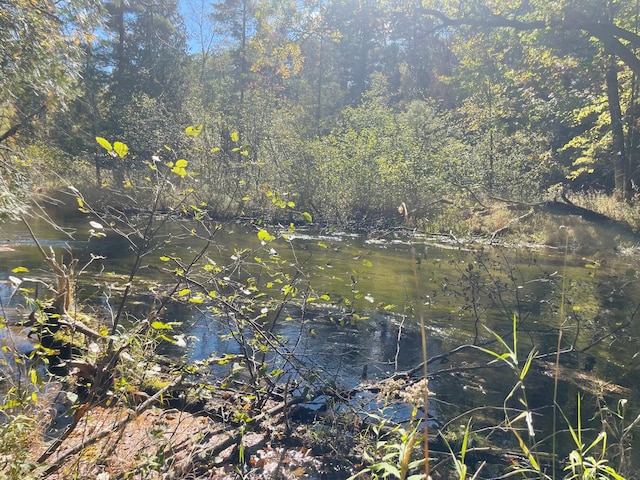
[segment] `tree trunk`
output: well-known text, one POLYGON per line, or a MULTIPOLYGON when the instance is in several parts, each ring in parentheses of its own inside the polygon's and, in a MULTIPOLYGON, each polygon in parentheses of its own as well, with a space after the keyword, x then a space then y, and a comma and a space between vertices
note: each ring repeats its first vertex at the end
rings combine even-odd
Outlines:
POLYGON ((628 157, 625 146, 625 138, 623 126, 623 120, 620 103, 619 88, 617 68, 614 55, 610 55, 605 77, 606 77, 606 87, 609 109, 611 120, 612 142, 612 150, 615 188, 616 192, 621 198, 626 199, 630 198, 631 190, 630 185, 629 174, 628 157))

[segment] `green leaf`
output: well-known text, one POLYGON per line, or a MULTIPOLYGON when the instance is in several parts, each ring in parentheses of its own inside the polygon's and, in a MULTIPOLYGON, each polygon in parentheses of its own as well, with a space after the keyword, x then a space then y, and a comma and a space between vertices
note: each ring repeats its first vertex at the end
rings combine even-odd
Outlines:
POLYGON ((113 150, 117 153, 120 158, 124 158, 127 154, 129 150, 128 146, 122 142, 116 141, 113 145, 113 150))
POLYGON ((29 272, 28 268, 21 266, 20 266, 12 269, 12 272, 15 273, 25 273, 29 272))
POLYGON ((196 126, 190 126, 185 129, 185 134, 189 136, 197 136, 202 132, 203 126, 201 123, 200 125, 196 126))
POLYGON ((189 294, 190 293, 190 289, 186 288, 179 291, 178 294, 180 296, 185 296, 189 294))
POLYGON ((188 161, 184 159, 180 159, 176 161, 175 166, 177 168, 186 168, 188 165, 188 161))
POLYGON ((230 137, 233 142, 238 142, 239 140, 239 132, 237 131, 233 131, 232 133, 231 131, 230 137))
POLYGON ((523 364, 522 370, 520 374, 520 380, 524 380, 526 376, 534 358, 537 353, 537 351, 532 349, 529 353, 528 357, 524 365, 523 364))
POLYGON ((312 221, 312 215, 308 212, 303 212, 302 215, 306 221, 311 223, 312 221))
POLYGON ((164 256, 160 256, 159 258, 161 261, 166 262, 170 261, 170 257, 164 256))
POLYGON ((366 259, 363 259, 362 262, 363 266, 368 267, 373 267, 373 263, 370 261, 366 259))
POLYGON ((322 242, 319 242, 316 244, 320 247, 325 249, 329 247, 324 243, 322 242))
POLYGON ((96 141, 106 150, 109 151, 109 152, 113 150, 113 148, 110 142, 105 139, 101 137, 96 137, 96 141))

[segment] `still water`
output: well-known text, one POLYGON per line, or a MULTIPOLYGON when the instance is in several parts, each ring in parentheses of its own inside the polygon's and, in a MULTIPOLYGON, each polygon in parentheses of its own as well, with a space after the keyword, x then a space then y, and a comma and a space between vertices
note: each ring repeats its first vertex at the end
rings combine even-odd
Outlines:
MULTIPOLYGON (((530 350, 551 355, 536 362, 525 380, 530 408, 535 411, 534 423, 543 435, 549 426, 554 384, 546 361, 553 362, 561 326, 562 370, 558 400, 568 418, 576 419, 575 400, 579 391, 585 394, 583 402, 592 411, 598 403, 614 409, 623 396, 631 405, 628 421, 638 412, 640 325, 637 313, 640 301, 636 258, 605 252, 578 255, 547 247, 496 247, 444 237, 395 235, 389 232, 367 236, 328 231, 266 227, 278 239, 264 243, 257 235, 263 227, 229 222, 215 234, 202 261, 219 268, 218 279, 247 282, 256 289, 239 289, 251 302, 282 300, 284 285, 276 280, 287 277, 296 294, 277 317, 267 317, 285 352, 272 359, 272 368, 292 369, 287 379, 310 374, 347 389, 357 386, 365 373, 369 382, 418 367, 423 359, 420 323, 425 325, 428 358, 439 357, 429 364, 430 390, 435 394, 430 407, 436 424, 443 427, 460 413, 474 409, 474 425, 496 425, 502 418, 502 403, 518 379, 513 370, 491 363, 492 357, 474 348, 457 347, 491 341, 495 331, 513 346, 512 325, 517 320, 518 357, 524 362, 530 350), (599 379, 624 388, 603 391, 599 379)), ((29 222, 43 248, 61 257, 77 259, 76 270, 84 269, 78 280, 78 298, 106 313, 114 310, 134 261, 130 241, 106 228, 99 237, 91 218, 61 209, 54 217, 63 230, 35 218, 29 222)), ((148 310, 149 290, 161 296, 175 281, 175 265, 185 266, 205 245, 204 233, 185 220, 172 219, 159 227, 151 249, 143 256, 135 302, 128 308, 128 322, 140 321, 148 310)), ((162 320, 180 322, 187 348, 172 347, 171 353, 193 361, 243 353, 239 344, 230 335, 234 327, 227 316, 194 301, 186 306, 171 303, 162 320)), ((0 299, 5 317, 11 322, 21 314, 22 297, 15 292, 15 279, 53 280, 25 225, 18 223, 3 225, 0 237, 0 299), (29 273, 12 273, 15 267, 25 267, 29 273)), ((485 347, 503 353, 505 349, 495 342, 485 347)))

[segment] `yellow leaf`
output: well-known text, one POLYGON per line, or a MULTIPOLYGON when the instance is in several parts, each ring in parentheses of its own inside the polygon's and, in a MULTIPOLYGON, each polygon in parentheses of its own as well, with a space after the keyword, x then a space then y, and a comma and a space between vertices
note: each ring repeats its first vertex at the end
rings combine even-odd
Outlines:
POLYGON ((275 239, 275 237, 270 234, 266 231, 266 230, 262 229, 257 233, 258 238, 260 241, 269 242, 275 239))
POLYGON ((164 323, 160 321, 153 321, 151 325, 153 329, 158 330, 171 330, 172 328, 173 327, 169 324, 164 323))
POLYGON ((117 153, 120 158, 124 158, 127 154, 129 150, 128 146, 122 142, 116 141, 113 146, 114 151, 117 153))
POLYGON ((105 139, 101 137, 96 137, 96 141, 106 150, 108 151, 112 151, 114 149, 113 148, 110 142, 105 139))
POLYGON ((198 136, 201 132, 203 128, 203 124, 201 124, 197 126, 190 126, 185 129, 185 131, 186 135, 191 136, 198 136))

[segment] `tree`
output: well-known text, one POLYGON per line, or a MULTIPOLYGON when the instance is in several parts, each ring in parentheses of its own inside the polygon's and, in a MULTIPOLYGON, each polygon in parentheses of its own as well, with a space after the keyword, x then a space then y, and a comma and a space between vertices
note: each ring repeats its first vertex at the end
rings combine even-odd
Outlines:
POLYGON ((96 155, 97 168, 105 166, 115 171, 119 184, 124 174, 115 170, 143 164, 135 159, 149 160, 165 144, 176 146, 175 140, 188 122, 184 120, 183 108, 188 90, 186 70, 187 65, 186 40, 182 19, 179 14, 177 0, 150 2, 139 0, 114 0, 105 3, 107 35, 104 56, 106 62, 103 67, 108 75, 106 87, 102 93, 102 115, 100 136, 119 140, 134 146, 125 161, 116 161, 102 152, 96 155), (132 127, 134 116, 139 122, 139 129, 132 127), (148 141, 139 141, 140 134, 148 141), (140 118, 140 112, 145 112, 144 119, 140 118), (160 138, 165 141, 156 142, 160 138))
POLYGON ((240 107, 244 104, 244 98, 249 78, 249 68, 250 62, 248 50, 249 37, 255 32, 256 24, 255 14, 256 8, 256 0, 221 0, 213 4, 213 10, 212 17, 214 21, 214 27, 217 33, 223 36, 224 40, 232 46, 233 57, 236 70, 236 84, 235 89, 237 93, 240 107))
POLYGON ((153 98, 163 98, 165 102, 181 105, 181 95, 184 91, 183 79, 186 53, 186 39, 182 19, 179 14, 177 0, 157 2, 146 2, 139 0, 114 0, 104 5, 109 13, 107 24, 110 35, 109 45, 113 69, 111 92, 121 103, 126 103, 135 93, 143 93, 153 98))
MULTIPOLYGON (((593 161, 608 158, 608 163, 612 166, 614 188, 627 199, 631 192, 631 172, 635 172, 638 159, 630 156, 624 146, 629 144, 629 138, 635 134, 624 121, 625 115, 631 115, 634 110, 633 104, 625 104, 625 99, 635 98, 630 94, 633 83, 621 84, 619 78, 627 70, 634 76, 640 74, 640 59, 634 51, 640 45, 640 37, 632 28, 633 19, 637 17, 637 4, 629 0, 616 2, 581 0, 557 3, 549 2, 495 2, 487 5, 472 1, 454 2, 433 0, 427 3, 424 13, 439 21, 441 29, 448 31, 472 28, 478 32, 510 30, 525 38, 545 42, 546 47, 556 52, 560 51, 558 39, 562 39, 571 48, 563 50, 567 57, 576 56, 587 63, 590 75, 600 75, 600 82, 593 82, 598 90, 604 84, 609 119, 606 128, 599 128, 601 138, 607 137, 608 148, 599 151, 601 157, 593 161)), ((584 150, 575 149, 574 160, 585 163, 584 150)), ((581 115, 575 122, 594 119, 588 115, 581 115)), ((588 125, 578 125, 578 130, 592 130, 588 125)), ((586 106, 575 111, 584 113, 586 106)), ((600 99, 600 94, 590 97, 600 99)))
POLYGON ((89 16, 91 6, 80 0, 71 1, 58 5, 46 0, 0 0, 0 51, 0 142, 4 142, 30 123, 36 117, 55 107, 62 108, 79 93, 76 89, 83 52, 80 44, 83 24, 89 16))
POLYGON ((23 167, 29 163, 24 160, 20 149, 30 141, 21 134, 24 130, 37 124, 44 125, 47 115, 56 110, 63 110, 79 93, 77 87, 84 53, 81 44, 85 37, 84 29, 93 17, 92 3, 84 0, 72 0, 58 4, 47 0, 0 0, 0 102, 0 144, 4 144, 0 152, 0 218, 17 215, 23 207, 23 200, 29 181, 28 170, 23 167))

